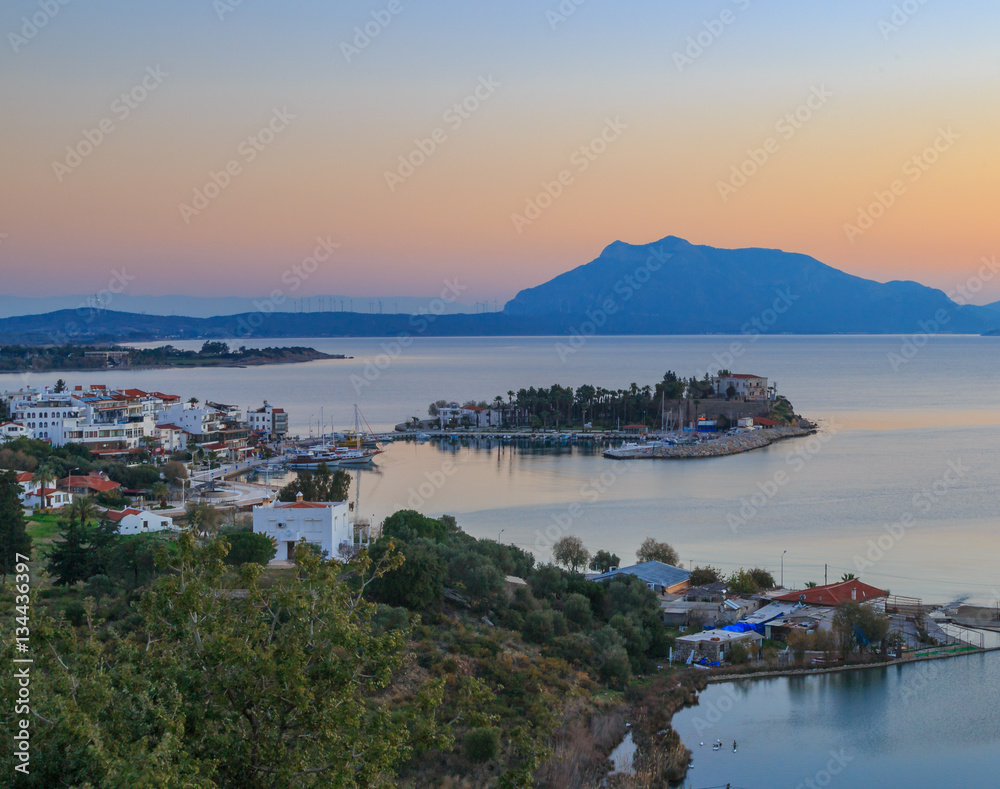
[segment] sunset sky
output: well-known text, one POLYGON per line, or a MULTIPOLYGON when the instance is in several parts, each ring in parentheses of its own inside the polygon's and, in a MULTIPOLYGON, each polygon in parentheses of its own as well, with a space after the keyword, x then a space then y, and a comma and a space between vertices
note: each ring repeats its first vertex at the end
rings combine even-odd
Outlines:
MULTIPOLYGON (((880 280, 913 279, 947 290, 975 275, 984 256, 1000 255, 997 210, 1000 199, 999 7, 988 2, 717 0, 713 2, 572 0, 309 2, 178 0, 157 3, 98 0, 7 0, 0 11, 3 187, 0 197, 2 293, 34 296, 98 292, 125 266, 129 293, 255 296, 290 287, 288 275, 325 238, 341 246, 307 278, 299 293, 432 295, 456 278, 469 289, 463 299, 504 299, 595 257, 614 239, 643 244, 671 234, 714 247, 766 246, 806 253, 848 272, 880 280), (858 214, 877 199, 893 203, 864 229, 858 214), (544 193, 543 181, 559 195, 528 215, 527 202, 544 193), (419 165, 401 169, 400 156, 419 165)), ((1000 299, 999 277, 981 292, 980 303, 1000 299)))

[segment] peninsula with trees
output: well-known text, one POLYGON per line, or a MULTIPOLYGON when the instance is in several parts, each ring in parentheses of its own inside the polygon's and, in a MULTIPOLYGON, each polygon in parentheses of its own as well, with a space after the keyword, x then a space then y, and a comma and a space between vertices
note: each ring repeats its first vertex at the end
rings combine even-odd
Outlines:
POLYGON ((101 346, 69 345, 38 346, 8 345, 0 346, 0 373, 71 371, 130 368, 200 367, 237 367, 307 362, 319 360, 352 358, 341 354, 326 354, 313 348, 300 346, 253 348, 242 346, 234 350, 224 341, 206 341, 200 350, 183 350, 170 345, 148 348, 114 345, 101 346))

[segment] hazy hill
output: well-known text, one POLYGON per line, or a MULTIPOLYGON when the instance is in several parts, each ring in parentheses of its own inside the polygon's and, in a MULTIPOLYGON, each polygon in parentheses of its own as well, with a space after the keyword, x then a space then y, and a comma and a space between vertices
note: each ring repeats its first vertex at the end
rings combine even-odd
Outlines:
POLYGON ((939 310, 947 311, 946 331, 979 333, 997 327, 1000 319, 995 308, 958 306, 941 291, 910 281, 879 283, 842 272, 808 256, 767 249, 722 249, 694 245, 672 236, 648 245, 633 245, 618 241, 607 247, 597 259, 520 293, 505 306, 505 313, 513 316, 580 315, 601 310, 607 315, 606 333, 645 331, 653 333, 742 332, 755 319, 770 332, 805 333, 908 333, 920 330, 920 322, 933 320, 939 310))

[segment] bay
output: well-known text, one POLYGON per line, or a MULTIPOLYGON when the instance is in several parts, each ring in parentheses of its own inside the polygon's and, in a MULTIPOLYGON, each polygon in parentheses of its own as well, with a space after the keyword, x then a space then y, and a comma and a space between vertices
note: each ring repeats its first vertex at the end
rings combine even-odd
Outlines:
MULTIPOLYGON (((579 534, 589 548, 615 551, 627 563, 644 536, 667 540, 677 547, 684 563, 713 564, 725 570, 760 565, 781 576, 789 586, 852 572, 891 591, 940 602, 963 597, 990 602, 1000 598, 995 559, 1000 543, 995 523, 1000 504, 996 457, 1000 426, 1000 340, 944 335, 913 340, 899 336, 647 337, 591 337, 572 347, 565 338, 280 339, 244 343, 248 345, 305 345, 355 358, 266 367, 111 371, 0 376, 0 388, 53 384, 56 379, 151 389, 255 408, 265 399, 289 411, 292 433, 318 433, 321 418, 327 429, 351 427, 356 402, 374 430, 387 430, 412 415, 422 416, 433 399, 488 400, 520 387, 592 384, 613 388, 655 383, 668 368, 686 376, 722 367, 768 376, 800 412, 822 424, 820 436, 784 442, 749 454, 692 462, 608 461, 586 446, 550 451, 488 445, 395 443, 361 479, 361 511, 377 521, 404 505, 432 514, 453 513, 471 534, 517 543, 547 561, 551 543, 565 532, 579 534)), ((200 342, 176 342, 177 347, 200 347, 200 342)))
POLYGON ((712 685, 700 694, 699 704, 675 714, 672 724, 694 756, 686 787, 734 786, 749 789, 795 789, 809 787, 907 787, 911 789, 994 786, 1000 773, 1000 718, 995 714, 1000 680, 1000 653, 995 652, 928 662, 830 674, 752 680, 712 685), (724 748, 714 752, 710 744, 721 738, 724 748))

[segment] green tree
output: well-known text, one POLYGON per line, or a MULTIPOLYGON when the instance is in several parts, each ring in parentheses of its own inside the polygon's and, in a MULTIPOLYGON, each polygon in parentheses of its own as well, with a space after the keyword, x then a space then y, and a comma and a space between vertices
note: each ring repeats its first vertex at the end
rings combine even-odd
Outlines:
POLYGON ((90 547, 87 543, 87 533, 75 517, 70 516, 63 534, 63 540, 54 544, 48 556, 48 569, 55 579, 54 584, 59 585, 70 586, 79 581, 85 581, 90 577, 91 561, 90 547))
POLYGON ((350 483, 350 475, 342 469, 338 469, 332 472, 325 464, 321 463, 314 473, 305 472, 282 488, 278 494, 278 501, 295 501, 298 494, 302 494, 304 501, 337 502, 347 500, 350 483))
MULTIPOLYGON (((397 629, 381 630, 373 626, 374 607, 341 579, 342 567, 305 551, 296 551, 297 572, 264 589, 257 582, 261 568, 250 564, 233 574, 222 562, 227 546, 219 539, 201 548, 188 530, 179 536, 173 572, 158 579, 139 601, 142 633, 105 643, 91 632, 81 637, 64 625, 46 622, 39 632, 39 660, 32 669, 32 706, 37 715, 38 769, 32 759, 32 779, 39 785, 242 787, 394 787, 396 769, 418 744, 450 750, 454 737, 437 716, 443 697, 444 680, 430 681, 404 709, 389 691, 392 679, 407 657, 403 633, 397 629)), ((3 683, 0 699, 4 709, 13 708, 10 683, 3 683)), ((375 570, 363 562, 352 568, 358 577, 370 579, 375 570)))
POLYGON ((552 548, 552 552, 554 560, 574 573, 580 568, 586 567, 590 555, 580 538, 574 535, 567 535, 556 541, 552 548))
POLYGON ((272 538, 264 534, 249 532, 241 532, 233 534, 226 535, 225 539, 229 545, 229 551, 225 558, 226 563, 232 565, 240 565, 250 562, 266 566, 276 554, 276 544, 272 538))
POLYGON ((49 506, 49 495, 45 492, 56 479, 56 472, 52 464, 48 462, 42 462, 36 469, 34 473, 33 479, 39 486, 41 494, 42 508, 47 510, 49 506))
MULTIPOLYGON (((393 606, 402 606, 412 610, 427 610, 439 604, 443 599, 446 565, 433 544, 424 539, 411 543, 405 543, 400 546, 401 564, 389 570, 371 583, 371 591, 374 600, 393 606)), ((380 562, 391 556, 394 548, 393 541, 382 538, 371 550, 373 561, 380 562)))
POLYGON ((14 567, 17 563, 16 555, 20 554, 31 557, 32 541, 27 532, 22 505, 19 499, 21 488, 14 471, 2 471, 0 475, 0 574, 5 582, 8 574, 13 572, 14 567))
POLYGON ((188 478, 187 468, 183 463, 175 460, 171 460, 164 464, 162 472, 166 480, 169 484, 177 486, 184 480, 188 478))
POLYGON ((659 542, 651 537, 647 537, 642 543, 636 553, 638 562, 658 561, 668 565, 677 566, 679 559, 678 555, 675 549, 666 542, 659 542))
POLYGON ((703 586, 721 581, 723 577, 722 572, 718 569, 711 566, 695 566, 690 575, 690 582, 692 586, 703 586))
POLYGON ((152 486, 151 493, 154 497, 158 499, 161 506, 166 506, 170 491, 169 486, 163 482, 157 482, 152 486))
POLYGON ((602 549, 597 551, 590 560, 589 568, 601 573, 605 573, 609 571, 611 567, 616 567, 620 566, 620 556, 609 552, 602 549))
POLYGON ((399 542, 410 542, 417 539, 422 538, 440 542, 447 538, 452 531, 447 522, 442 519, 433 519, 410 509, 397 511, 384 520, 382 527, 382 537, 394 539, 399 542))

